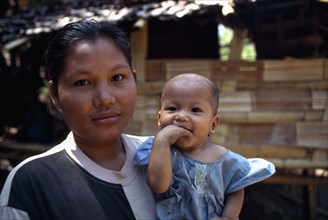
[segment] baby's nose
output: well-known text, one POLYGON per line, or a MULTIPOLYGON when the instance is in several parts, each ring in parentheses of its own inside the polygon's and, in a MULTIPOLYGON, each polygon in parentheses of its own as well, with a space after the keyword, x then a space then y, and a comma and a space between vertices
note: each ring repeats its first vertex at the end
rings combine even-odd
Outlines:
POLYGON ((188 113, 185 111, 179 111, 175 117, 175 120, 180 121, 188 121, 188 113))

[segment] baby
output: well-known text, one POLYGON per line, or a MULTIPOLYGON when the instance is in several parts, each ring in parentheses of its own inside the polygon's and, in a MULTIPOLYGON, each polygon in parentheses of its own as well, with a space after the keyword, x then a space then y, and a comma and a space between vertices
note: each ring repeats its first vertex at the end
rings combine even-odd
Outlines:
POLYGON ((138 150, 135 159, 137 165, 148 165, 147 172, 147 180, 156 198, 157 215, 159 219, 226 219, 233 220, 238 219, 243 203, 245 187, 270 177, 275 173, 275 166, 271 163, 261 158, 247 159, 221 146, 210 142, 209 136, 218 127, 220 119, 217 113, 219 96, 219 91, 214 82, 202 75, 191 73, 186 73, 174 77, 167 82, 162 92, 160 110, 158 114, 158 125, 160 130, 154 138, 149 138, 138 150))

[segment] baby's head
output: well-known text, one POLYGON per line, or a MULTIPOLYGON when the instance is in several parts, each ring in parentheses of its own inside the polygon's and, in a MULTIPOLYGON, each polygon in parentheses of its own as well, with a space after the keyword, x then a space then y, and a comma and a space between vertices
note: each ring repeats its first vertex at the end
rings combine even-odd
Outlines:
POLYGON ((219 123, 219 115, 217 114, 219 91, 215 83, 206 77, 195 73, 187 73, 185 74, 177 75, 168 81, 162 91, 161 103, 161 107, 158 113, 158 125, 160 129, 162 129, 169 125, 175 125, 190 132, 191 136, 189 137, 179 138, 177 142, 174 145, 180 149, 188 149, 190 150, 204 146, 208 139, 209 134, 214 132, 219 123))
POLYGON ((195 88, 200 88, 204 91, 208 91, 209 93, 208 101, 210 102, 213 110, 213 115, 216 115, 217 113, 218 106, 219 102, 219 90, 217 86, 213 81, 206 77, 202 75, 195 73, 183 73, 185 74, 180 74, 175 76, 166 82, 166 83, 162 91, 161 100, 161 105, 163 104, 163 100, 168 97, 166 96, 167 92, 173 89, 175 90, 179 89, 183 89, 185 91, 187 90, 186 96, 197 96, 199 91, 195 88))

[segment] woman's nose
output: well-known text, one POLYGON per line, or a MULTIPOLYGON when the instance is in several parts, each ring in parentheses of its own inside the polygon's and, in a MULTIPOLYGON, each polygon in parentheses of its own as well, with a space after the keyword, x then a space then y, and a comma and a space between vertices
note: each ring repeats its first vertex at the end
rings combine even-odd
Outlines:
POLYGON ((114 104, 115 102, 115 97, 113 89, 106 83, 101 83, 103 84, 98 85, 95 90, 95 94, 93 99, 93 103, 96 108, 100 108, 107 107, 114 104))

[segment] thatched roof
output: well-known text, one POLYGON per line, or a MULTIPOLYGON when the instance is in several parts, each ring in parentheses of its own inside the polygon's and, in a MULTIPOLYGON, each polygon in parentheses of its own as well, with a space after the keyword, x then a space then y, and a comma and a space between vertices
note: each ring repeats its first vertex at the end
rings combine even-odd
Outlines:
MULTIPOLYGON (((234 28, 244 28, 248 29, 249 38, 255 41, 258 47, 261 51, 271 44, 276 49, 276 45, 271 43, 271 41, 278 43, 282 51, 291 51, 291 48, 285 48, 286 45, 292 45, 298 42, 303 46, 308 44, 310 52, 306 51, 305 53, 311 53, 313 57, 322 56, 327 56, 327 44, 326 40, 328 35, 327 15, 328 0, 295 0, 291 1, 281 0, 95 0, 49 0, 43 2, 48 2, 24 11, 20 10, 13 13, 7 13, 5 17, 0 3, 0 39, 0 43, 5 49, 10 50, 34 37, 44 33, 49 33, 61 27, 70 22, 82 19, 108 20, 121 25, 127 30, 132 32, 137 26, 139 19, 170 19, 177 20, 189 16, 200 16, 234 28), (236 13, 224 14, 226 9, 233 10, 236 13)), ((303 52, 295 51, 291 56, 299 55, 304 57, 303 52)), ((287 56, 284 52, 278 56, 287 56)), ((2 3, 10 0, 1 0, 2 3)), ((265 52, 263 57, 267 56, 265 52)), ((271 53, 271 48, 268 53, 271 53)))
POLYGON ((108 20, 114 23, 128 22, 132 24, 141 19, 148 19, 154 17, 161 19, 178 19, 195 13, 200 14, 207 13, 211 10, 215 10, 220 15, 223 4, 231 4, 233 0, 157 0, 126 0, 122 1, 118 0, 102 0, 94 1, 72 0, 70 1, 64 1, 47 4, 43 4, 34 8, 4 17, 0 19, 0 27, 1 35, 0 43, 5 44, 23 37, 36 35, 42 33, 50 32, 59 28, 70 22, 82 19, 108 20))

